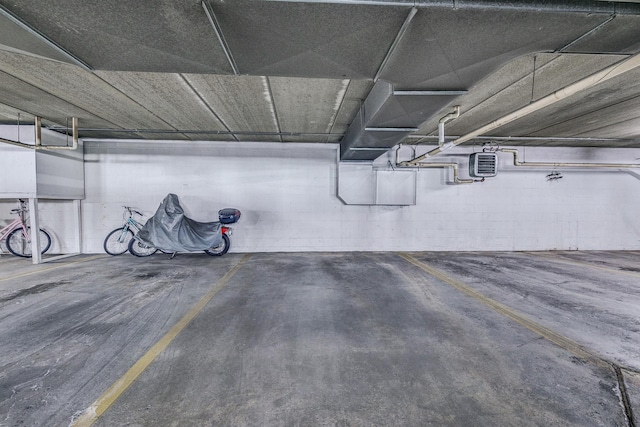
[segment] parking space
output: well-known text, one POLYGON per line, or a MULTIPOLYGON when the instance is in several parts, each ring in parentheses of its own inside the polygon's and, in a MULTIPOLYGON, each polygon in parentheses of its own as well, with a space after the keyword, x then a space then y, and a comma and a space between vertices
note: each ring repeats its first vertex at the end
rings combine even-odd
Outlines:
POLYGON ((0 425, 204 425, 612 425, 628 425, 631 411, 638 412, 638 334, 640 293, 636 277, 614 271, 630 272, 628 253, 591 253, 591 261, 601 258, 612 272, 589 268, 587 259, 570 259, 575 265, 553 260, 567 258, 553 253, 365 253, 229 254, 221 258, 195 254, 170 258, 162 253, 143 260, 129 255, 69 258, 38 273, 24 263, 3 272, 0 283, 13 283, 0 296, 1 413, 6 414, 0 425), (576 343, 588 357, 563 343, 576 343), (98 409, 96 418, 86 415, 98 409), (621 371, 623 391, 616 368, 621 371))

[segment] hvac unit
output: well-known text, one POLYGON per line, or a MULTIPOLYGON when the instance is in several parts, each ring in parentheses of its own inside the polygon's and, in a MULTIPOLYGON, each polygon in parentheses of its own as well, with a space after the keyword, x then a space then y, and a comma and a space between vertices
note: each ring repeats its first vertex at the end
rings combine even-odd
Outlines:
POLYGON ((497 175, 497 154, 494 152, 480 152, 471 154, 469 160, 469 174, 473 177, 493 177, 497 175))

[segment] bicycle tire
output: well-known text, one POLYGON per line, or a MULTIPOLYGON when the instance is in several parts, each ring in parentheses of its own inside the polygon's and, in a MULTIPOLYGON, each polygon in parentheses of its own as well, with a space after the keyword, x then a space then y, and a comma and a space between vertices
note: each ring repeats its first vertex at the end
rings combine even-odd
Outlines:
POLYGON ((127 252, 129 244, 134 235, 130 229, 121 227, 113 230, 108 234, 104 241, 103 247, 106 253, 110 255, 115 256, 121 255, 127 252))
MULTIPOLYGON (((26 239, 22 227, 20 227, 12 231, 6 238, 6 244, 7 248, 12 254, 16 256, 28 258, 32 256, 31 249, 31 241, 26 239)), ((44 230, 39 228, 40 234, 40 240, 41 254, 43 254, 51 247, 51 236, 44 230)), ((30 227, 27 227, 27 231, 31 236, 30 227)))
POLYGON ((225 254, 226 254, 230 247, 230 239, 226 234, 222 234, 222 241, 218 246, 214 247, 204 250, 204 252, 211 256, 221 256, 225 254))
POLYGON ((148 246, 134 238, 129 243, 128 249, 130 253, 138 257, 146 257, 154 254, 157 250, 155 247, 148 246))

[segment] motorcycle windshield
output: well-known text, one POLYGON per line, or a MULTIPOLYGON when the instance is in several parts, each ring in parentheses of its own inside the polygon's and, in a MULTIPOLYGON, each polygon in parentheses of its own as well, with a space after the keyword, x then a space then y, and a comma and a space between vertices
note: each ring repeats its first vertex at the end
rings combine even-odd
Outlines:
POLYGON ((138 233, 136 237, 143 243, 168 252, 197 251, 208 249, 219 245, 222 241, 221 222, 199 222, 186 217, 176 194, 168 194, 164 199, 156 212, 147 222, 138 233))

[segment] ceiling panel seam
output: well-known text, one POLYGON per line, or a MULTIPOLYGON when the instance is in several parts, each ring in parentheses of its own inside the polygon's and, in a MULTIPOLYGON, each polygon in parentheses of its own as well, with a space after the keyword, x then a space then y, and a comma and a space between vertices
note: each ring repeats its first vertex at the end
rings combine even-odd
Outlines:
MULTIPOLYGON (((328 129, 329 134, 333 134, 333 132, 337 119, 346 99, 346 95, 351 84, 351 80, 346 80, 347 83, 339 93, 339 96, 342 95, 340 99, 339 104, 337 101, 338 106, 335 110, 333 116, 329 119, 330 125, 328 129)), ((327 136, 324 141, 325 143, 329 142, 329 136, 327 136)))
POLYGON ((564 53, 566 49, 593 34, 602 28, 615 19, 616 15, 612 15, 606 20, 602 22, 593 28, 577 38, 556 51, 556 52, 560 53, 564 53))
MULTIPOLYGON (((640 99, 640 95, 635 95, 619 101, 584 113, 579 115, 573 116, 568 119, 559 121, 539 129, 535 131, 535 133, 543 131, 547 129, 573 121, 592 114, 597 113, 624 103, 630 101, 637 99, 640 99)), ((632 119, 625 119, 618 122, 607 122, 606 126, 600 127, 589 130, 592 131, 620 124, 632 120, 636 120, 637 118, 632 119)))
MULTIPOLYGON (((82 111, 83 111, 92 116, 100 119, 107 123, 109 123, 115 126, 119 126, 116 124, 109 120, 105 119, 100 115, 96 114, 91 111, 53 93, 37 85, 31 83, 11 73, 5 72, 7 71, 0 70, 0 73, 7 75, 17 80, 22 82, 27 85, 47 94, 48 95, 82 111)), ((6 105, 17 110, 21 111, 34 116, 41 117, 41 115, 36 113, 30 112, 18 107, 12 106, 8 104, 4 103, 6 105)), ((57 123, 54 121, 47 117, 42 117, 43 119, 57 123)))
MULTIPOLYGON (((150 114, 155 117, 160 121, 166 124, 170 129, 179 130, 175 127, 161 117, 142 104, 137 101, 126 93, 121 90, 113 85, 112 84, 95 73, 92 73, 93 75, 115 91, 121 94, 126 98, 148 112, 150 114)), ((119 128, 123 128, 115 123, 105 120, 110 123, 119 128)), ((184 137, 188 138, 185 134, 184 137)), ((98 117, 103 118, 100 116, 96 116, 98 117)))
POLYGON ((211 114, 223 125, 226 130, 230 132, 230 133, 236 141, 239 141, 238 137, 236 136, 230 128, 225 122, 214 110, 205 99, 190 82, 187 77, 182 74, 178 74, 184 82, 197 97, 206 107, 211 114))
POLYGON ((376 82, 379 78, 388 62, 395 52, 402 39, 406 33, 417 11, 417 7, 413 7, 410 11, 398 32, 395 38, 382 61, 374 77, 373 81, 376 82))
POLYGON ((236 62, 224 35, 215 15, 213 8, 207 0, 202 0, 201 4, 210 23, 217 37, 223 51, 235 75, 240 75, 240 73, 236 62))
POLYGON ((93 68, 88 64, 77 56, 42 33, 5 7, 0 3, 0 13, 26 31, 30 33, 53 49, 60 53, 65 57, 66 57, 73 63, 88 71, 93 71, 93 68))
MULTIPOLYGON (((476 109, 483 108, 483 105, 493 99, 494 99, 507 90, 517 84, 525 81, 531 78, 535 77, 535 73, 541 71, 545 68, 549 66, 555 61, 559 60, 560 56, 553 58, 543 65, 536 69, 536 55, 534 55, 534 61, 533 68, 532 72, 525 75, 517 80, 512 82, 498 91, 495 92, 486 98, 478 102, 471 108, 465 111, 464 114, 466 114, 475 111, 476 109)), ((533 95, 534 88, 532 86, 532 100, 528 103, 534 102, 533 95)), ((535 80, 532 80, 532 85, 535 84, 535 80)))
POLYGON ((275 101, 272 90, 270 80, 268 76, 264 76, 263 81, 265 88, 265 96, 268 102, 270 103, 274 121, 277 131, 279 135, 280 142, 284 142, 282 136, 282 132, 276 106, 275 101))

